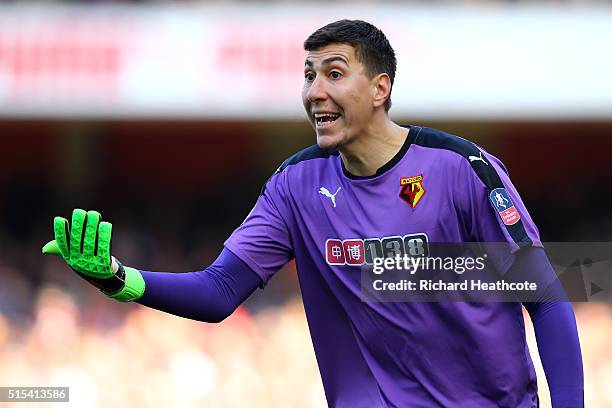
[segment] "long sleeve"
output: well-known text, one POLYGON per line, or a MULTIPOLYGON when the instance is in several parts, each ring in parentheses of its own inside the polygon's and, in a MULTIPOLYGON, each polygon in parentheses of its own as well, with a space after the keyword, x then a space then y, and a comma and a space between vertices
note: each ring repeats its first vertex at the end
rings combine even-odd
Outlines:
POLYGON ((507 276, 512 279, 527 279, 538 283, 538 290, 533 302, 523 302, 533 322, 539 352, 549 387, 553 408, 575 408, 584 406, 584 381, 581 351, 575 318, 572 306, 566 299, 563 289, 543 249, 539 248, 530 248, 519 251, 507 276))
POLYGON ((142 305, 191 319, 207 322, 220 322, 231 314, 261 283, 261 278, 242 261, 228 249, 224 248, 220 255, 212 265, 202 271, 182 273, 140 271, 145 281, 146 286, 145 293, 138 301, 142 305))

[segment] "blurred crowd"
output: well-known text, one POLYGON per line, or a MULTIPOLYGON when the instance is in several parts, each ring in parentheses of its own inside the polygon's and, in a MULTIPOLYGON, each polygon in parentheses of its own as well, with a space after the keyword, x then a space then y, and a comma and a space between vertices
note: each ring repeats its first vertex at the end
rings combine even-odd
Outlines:
MULTIPOLYGON (((10 320, 0 312, 0 383, 4 386, 70 386, 70 406, 79 407, 258 407, 324 407, 325 402, 313 352, 299 299, 294 298, 279 308, 271 308, 254 315, 241 308, 220 325, 206 324, 172 316, 137 305, 118 304, 101 296, 92 296, 85 302, 79 302, 64 290, 56 287, 45 287, 33 301, 35 305, 34 320, 26 324, 10 320)), ((64 408, 65 403, 56 403, 64 408)))

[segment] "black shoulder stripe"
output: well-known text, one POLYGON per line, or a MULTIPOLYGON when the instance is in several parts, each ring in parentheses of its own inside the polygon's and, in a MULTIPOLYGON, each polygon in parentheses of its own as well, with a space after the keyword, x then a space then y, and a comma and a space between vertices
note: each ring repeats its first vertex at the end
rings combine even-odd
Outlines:
POLYGON ((285 170, 288 166, 297 164, 304 161, 320 158, 328 158, 334 156, 338 156, 339 152, 335 150, 326 150, 322 149, 317 145, 313 145, 295 154, 284 161, 275 172, 275 173, 268 178, 264 184, 260 193, 261 196, 265 191, 266 186, 268 182, 272 176, 285 170))
POLYGON ((297 164, 303 161, 320 158, 328 158, 332 156, 338 156, 340 152, 333 150, 326 150, 322 149, 317 145, 313 145, 297 153, 285 160, 277 170, 276 173, 282 172, 286 168, 291 165, 297 164))
MULTIPOLYGON (((495 188, 505 188, 498 173, 493 166, 484 161, 481 150, 473 143, 460 137, 436 130, 423 127, 423 131, 418 133, 413 143, 420 146, 450 150, 464 157, 470 164, 472 168, 487 188, 488 196, 495 188), (488 165, 482 165, 483 162, 488 165)), ((514 224, 505 226, 510 235, 519 246, 530 246, 532 242, 525 229, 522 219, 514 224)))

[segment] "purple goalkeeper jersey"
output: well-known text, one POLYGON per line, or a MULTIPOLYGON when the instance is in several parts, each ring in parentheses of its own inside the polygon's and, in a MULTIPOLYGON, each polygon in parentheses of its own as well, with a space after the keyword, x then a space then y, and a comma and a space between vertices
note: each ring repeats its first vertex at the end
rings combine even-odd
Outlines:
POLYGON ((285 263, 295 258, 306 315, 328 403, 333 407, 537 407, 536 376, 526 343, 521 304, 517 302, 496 303, 422 302, 365 302, 361 296, 361 265, 371 262, 372 257, 384 256, 424 242, 508 242, 508 251, 497 258, 497 264, 503 271, 511 265, 514 252, 523 246, 540 245, 538 232, 501 162, 470 141, 432 129, 410 125, 407 140, 395 157, 370 177, 356 177, 347 172, 337 151, 326 151, 313 145, 285 161, 267 183, 252 211, 224 244, 259 275, 265 284, 285 263))

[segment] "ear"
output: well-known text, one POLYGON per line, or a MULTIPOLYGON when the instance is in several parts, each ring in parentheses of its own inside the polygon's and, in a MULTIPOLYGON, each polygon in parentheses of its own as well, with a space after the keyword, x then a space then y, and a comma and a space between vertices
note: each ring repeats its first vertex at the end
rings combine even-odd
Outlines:
POLYGON ((374 91, 373 106, 376 108, 383 106, 386 101, 390 96, 391 88, 391 81, 387 73, 382 73, 375 76, 372 81, 373 81, 374 91))

